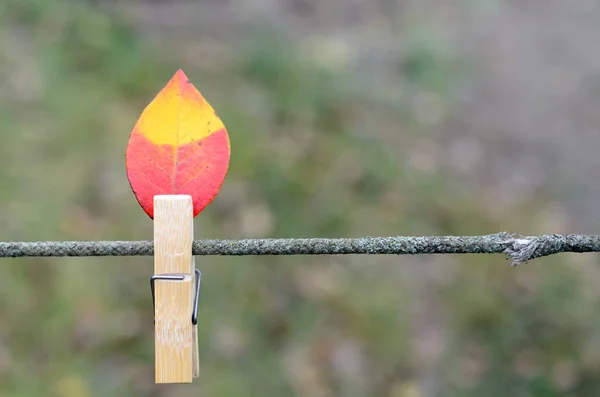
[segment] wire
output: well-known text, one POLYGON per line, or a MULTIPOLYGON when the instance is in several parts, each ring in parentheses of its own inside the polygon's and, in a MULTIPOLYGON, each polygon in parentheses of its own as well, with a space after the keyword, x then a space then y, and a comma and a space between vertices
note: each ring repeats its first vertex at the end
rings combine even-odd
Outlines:
MULTIPOLYGON (((600 235, 549 235, 524 237, 503 232, 498 234, 479 236, 374 237, 352 238, 254 239, 230 240, 197 240, 193 242, 192 253, 199 256, 214 255, 330 255, 353 254, 385 254, 408 255, 431 254, 485 254, 502 253, 508 256, 513 266, 533 259, 558 253, 575 252, 600 252, 600 235)), ((33 257, 60 257, 119 256, 152 256, 154 249, 152 241, 64 241, 62 242, 0 242, 0 258, 33 257)))

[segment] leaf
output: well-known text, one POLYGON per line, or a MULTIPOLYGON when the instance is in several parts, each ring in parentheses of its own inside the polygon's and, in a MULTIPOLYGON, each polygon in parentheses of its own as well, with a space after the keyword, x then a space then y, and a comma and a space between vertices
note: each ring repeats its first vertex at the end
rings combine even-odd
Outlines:
POLYGON ((126 167, 128 179, 134 194, 143 210, 153 219, 153 199, 155 195, 175 194, 190 195, 193 201, 193 216, 197 215, 212 201, 219 191, 228 170, 230 155, 230 143, 226 128, 213 109, 187 77, 184 72, 180 69, 144 110, 134 127, 130 137, 126 152, 126 167))

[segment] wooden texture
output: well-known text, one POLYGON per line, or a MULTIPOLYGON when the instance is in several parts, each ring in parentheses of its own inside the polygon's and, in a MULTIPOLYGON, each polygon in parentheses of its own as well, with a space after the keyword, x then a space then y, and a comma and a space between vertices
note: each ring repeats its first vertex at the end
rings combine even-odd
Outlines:
POLYGON ((155 275, 168 274, 179 274, 185 276, 183 281, 155 280, 155 375, 156 383, 191 383, 193 377, 198 375, 198 359, 197 332, 192 323, 192 313, 195 288, 194 262, 192 254, 193 228, 193 203, 190 195, 156 195, 154 199, 154 247, 155 251, 154 270, 155 275))

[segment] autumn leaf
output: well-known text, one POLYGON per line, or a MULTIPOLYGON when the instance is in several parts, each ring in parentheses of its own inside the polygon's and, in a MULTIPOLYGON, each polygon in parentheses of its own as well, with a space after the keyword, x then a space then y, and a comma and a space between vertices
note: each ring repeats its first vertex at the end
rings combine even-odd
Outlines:
POLYGON ((189 80, 182 70, 178 70, 167 84, 144 110, 134 127, 130 137, 126 152, 126 167, 129 183, 139 203, 146 213, 153 219, 153 199, 155 195, 174 194, 191 195, 193 203, 193 216, 197 215, 212 201, 219 191, 227 172, 230 158, 230 143, 226 128, 211 106, 189 80))

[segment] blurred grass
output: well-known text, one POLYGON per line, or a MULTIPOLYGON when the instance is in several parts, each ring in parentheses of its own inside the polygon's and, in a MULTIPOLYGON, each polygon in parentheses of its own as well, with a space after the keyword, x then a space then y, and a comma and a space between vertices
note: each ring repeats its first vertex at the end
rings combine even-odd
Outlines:
MULTIPOLYGON (((511 229, 534 233, 545 228, 553 214, 533 211, 546 205, 541 196, 509 211, 498 212, 493 199, 460 184, 437 159, 436 132, 415 114, 415 102, 426 100, 452 111, 453 84, 460 78, 457 64, 429 31, 415 30, 408 50, 387 85, 392 98, 396 90, 407 92, 396 100, 357 81, 342 59, 330 58, 317 46, 307 48, 274 27, 251 28, 215 64, 192 60, 183 49, 194 44, 192 38, 168 47, 147 39, 117 6, 60 0, 5 0, 0 7, 0 234, 0 240, 151 239, 152 226, 130 192, 124 169, 124 153, 130 130, 145 105, 178 67, 182 67, 219 113, 229 130, 233 161, 223 189, 213 204, 196 220, 198 237, 283 237, 415 234, 479 234, 511 229)), ((513 270, 496 257, 410 258, 198 258, 204 281, 200 311, 201 377, 193 386, 158 387, 153 384, 153 340, 151 304, 147 281, 152 269, 150 258, 40 259, 4 260, 0 267, 0 393, 9 396, 184 396, 201 395, 406 396, 595 395, 600 386, 594 372, 600 362, 597 288, 590 282, 597 273, 592 257, 560 256, 513 270)))

